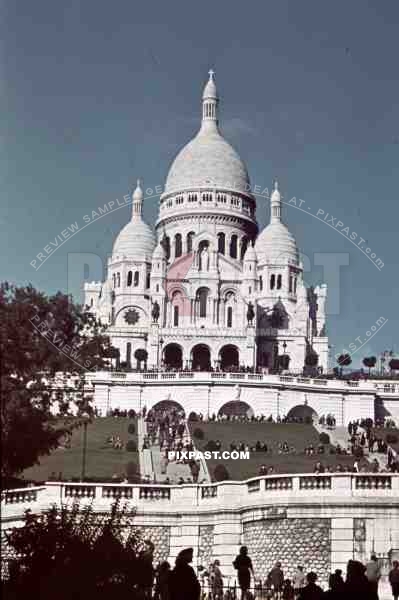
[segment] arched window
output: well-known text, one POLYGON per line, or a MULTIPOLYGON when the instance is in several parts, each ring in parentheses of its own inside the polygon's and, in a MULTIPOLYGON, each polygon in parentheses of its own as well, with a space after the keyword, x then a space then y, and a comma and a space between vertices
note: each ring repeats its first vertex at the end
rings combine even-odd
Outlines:
POLYGON ((187 245, 187 253, 188 253, 192 252, 193 246, 193 244, 194 232, 189 232, 187 235, 186 241, 187 245))
POLYGON ((289 293, 292 293, 293 289, 293 276, 291 273, 289 276, 289 293))
POLYGON ((174 309, 173 323, 176 328, 179 324, 179 307, 180 306, 176 305, 173 307, 174 309))
POLYGON ((159 292, 159 284, 156 284, 156 292, 159 292))
POLYGON ((151 275, 149 271, 146 276, 146 287, 147 289, 150 288, 150 277, 151 275))
POLYGON ((281 289, 282 281, 282 277, 280 273, 277 277, 277 289, 281 289))
POLYGON ((298 278, 294 277, 294 294, 296 294, 297 288, 297 279, 298 278))
POLYGON ((270 278, 270 289, 273 290, 275 286, 275 276, 273 273, 270 278))
POLYGON ((208 290, 205 288, 201 288, 197 293, 197 301, 199 305, 199 317, 201 318, 205 318, 207 314, 207 310, 208 290))
POLYGON ((225 253, 225 235, 222 231, 221 233, 219 233, 217 237, 218 239, 218 252, 224 255, 225 253))
POLYGON ((230 328, 232 327, 232 320, 233 310, 231 306, 230 305, 227 309, 227 327, 230 328))
POLYGON ((232 235, 230 243, 230 257, 235 258, 237 258, 237 245, 238 239, 236 234, 232 235))
POLYGON ((259 288, 261 292, 263 289, 263 278, 261 275, 259 278, 259 288))
POLYGON ((248 243, 248 239, 246 238, 242 238, 241 243, 241 247, 240 256, 241 260, 243 260, 245 253, 247 249, 248 243))
POLYGON ((127 281, 127 285, 129 288, 132 284, 132 271, 130 271, 128 272, 127 281))
POLYGON ((117 287, 120 287, 120 272, 118 272, 117 275, 117 287))
POLYGON ((170 256, 170 240, 168 236, 164 237, 162 243, 164 250, 166 258, 166 260, 169 260, 170 256))
POLYGON ((90 303, 90 307, 92 307, 94 303, 93 298, 91 298, 90 303))
POLYGON ((116 277, 115 272, 112 276, 113 285, 114 289, 116 286, 116 277))
POLYGON ((182 254, 182 238, 181 234, 176 234, 175 237, 175 257, 180 257, 182 254))
POLYGON ((134 285, 136 288, 139 284, 139 271, 135 271, 134 274, 134 285))
POLYGON ((129 342, 127 342, 126 347, 126 362, 129 367, 131 364, 131 343, 129 342))

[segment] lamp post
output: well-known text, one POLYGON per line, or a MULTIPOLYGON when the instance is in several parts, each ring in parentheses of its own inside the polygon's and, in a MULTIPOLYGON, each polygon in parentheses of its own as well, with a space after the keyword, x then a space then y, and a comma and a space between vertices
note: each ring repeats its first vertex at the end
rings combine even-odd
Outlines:
POLYGON ((161 365, 162 363, 162 348, 164 343, 164 339, 162 337, 159 339, 158 354, 158 368, 159 370, 160 362, 159 351, 160 349, 161 361, 161 365))
POLYGON ((83 445, 82 460, 81 481, 83 482, 85 478, 86 470, 86 466, 87 444, 87 428, 88 424, 90 421, 90 416, 86 411, 82 414, 84 430, 83 435, 83 445))

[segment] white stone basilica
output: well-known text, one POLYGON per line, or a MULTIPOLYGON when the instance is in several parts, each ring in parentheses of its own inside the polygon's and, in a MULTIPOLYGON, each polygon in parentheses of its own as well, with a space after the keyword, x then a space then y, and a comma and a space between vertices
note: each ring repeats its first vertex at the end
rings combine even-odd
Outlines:
POLYGON ((160 201, 159 215, 154 232, 142 219, 143 193, 139 181, 132 198, 132 216, 115 240, 105 282, 86 283, 84 303, 108 326, 112 344, 119 349, 120 362, 133 366, 188 368, 194 370, 226 369, 234 370, 241 366, 268 369, 282 368, 297 372, 302 371, 307 353, 318 354, 318 365, 325 371, 328 365, 328 341, 325 330, 325 308, 327 289, 324 284, 311 291, 304 286, 303 269, 295 239, 282 220, 280 191, 275 181, 270 199, 271 213, 269 225, 258 234, 256 204, 245 165, 231 145, 223 138, 218 125, 218 97, 213 71, 202 95, 202 122, 198 133, 178 154, 171 165, 160 201))

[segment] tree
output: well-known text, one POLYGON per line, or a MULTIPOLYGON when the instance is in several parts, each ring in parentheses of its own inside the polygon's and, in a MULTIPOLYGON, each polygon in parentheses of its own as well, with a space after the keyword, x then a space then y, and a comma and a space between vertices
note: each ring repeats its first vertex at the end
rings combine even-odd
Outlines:
POLYGON ((137 370, 140 370, 141 366, 141 362, 144 362, 146 367, 146 363, 148 358, 148 352, 144 349, 137 349, 134 354, 134 356, 137 362, 137 370))
POLYGON ((389 363, 389 366, 392 372, 393 371, 399 370, 399 358, 392 358, 389 363))
POLYGON ((71 298, 59 292, 53 296, 49 297, 30 286, 18 288, 4 282, 0 287, 0 342, 2 358, 0 369, 1 379, 2 476, 6 478, 16 475, 36 463, 41 455, 48 454, 58 446, 60 438, 71 431, 71 423, 57 420, 51 415, 51 409, 57 401, 61 412, 67 413, 70 401, 74 401, 81 410, 87 411, 89 399, 84 386, 86 373, 104 365, 104 354, 109 346, 109 340, 104 334, 104 329, 93 316, 72 302, 71 298))
POLYGON ((337 360, 337 364, 338 364, 340 368, 340 373, 342 377, 343 367, 345 366, 349 366, 352 362, 351 356, 348 354, 340 354, 337 360))
POLYGON ((377 360, 375 356, 370 356, 372 357, 366 357, 362 360, 364 366, 369 369, 369 376, 371 373, 371 369, 375 367, 377 360))
POLYGON ((107 600, 111 597, 134 600, 140 597, 139 592, 142 585, 141 575, 145 569, 146 556, 144 552, 145 546, 140 533, 133 525, 134 512, 121 507, 117 501, 105 515, 94 513, 92 506, 80 507, 77 502, 71 507, 53 507, 42 514, 33 514, 26 512, 24 525, 13 529, 6 536, 8 544, 19 557, 11 567, 9 580, 6 585, 6 598, 19 598, 28 597, 34 600, 71 600, 71 598, 96 598, 96 600, 107 600))

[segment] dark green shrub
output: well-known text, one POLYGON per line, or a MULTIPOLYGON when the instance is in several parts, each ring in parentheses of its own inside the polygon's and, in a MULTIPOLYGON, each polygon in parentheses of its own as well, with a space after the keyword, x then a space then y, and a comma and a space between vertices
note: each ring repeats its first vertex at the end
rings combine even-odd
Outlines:
POLYGON ((128 427, 128 433, 132 435, 135 433, 135 427, 134 423, 130 423, 128 427))
POLYGON ((198 421, 198 415, 194 412, 192 412, 189 414, 188 421, 194 422, 198 421))
POLYGON ((129 440, 126 445, 126 451, 131 452, 136 452, 137 450, 137 446, 134 440, 129 440))
POLYGON ((324 432, 321 432, 319 436, 319 440, 321 444, 329 444, 330 442, 330 438, 328 434, 324 432))
POLYGON ((193 434, 194 438, 198 439, 199 440, 203 440, 204 438, 204 433, 202 429, 198 428, 195 428, 193 434))
POLYGON ((353 453, 356 458, 362 458, 364 455, 363 448, 359 446, 355 448, 353 453))
POLYGON ((230 476, 228 471, 224 464, 218 464, 214 469, 214 480, 219 482, 229 480, 230 476))

